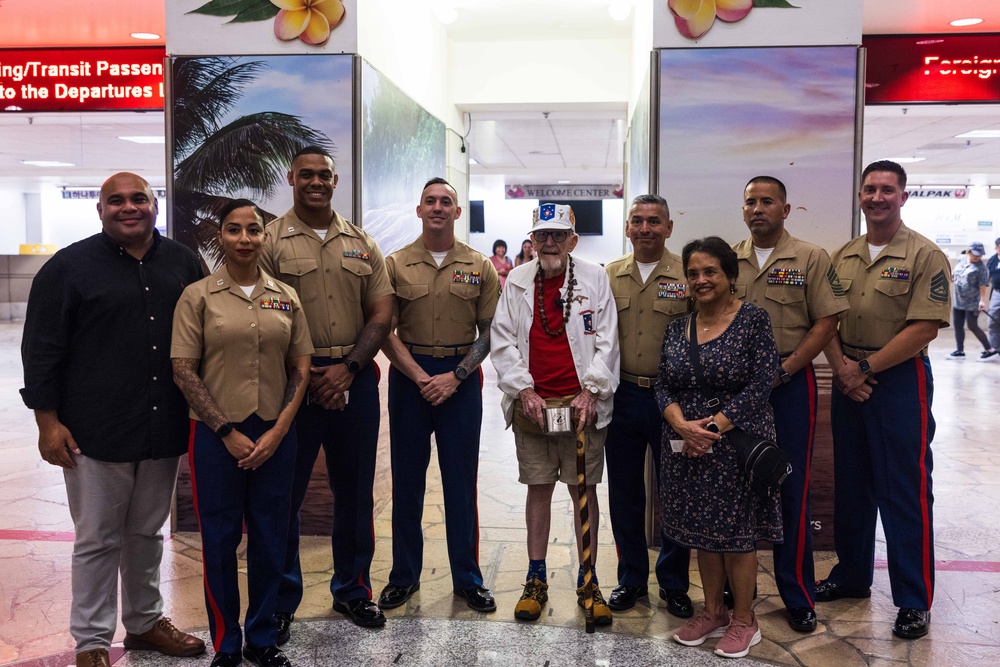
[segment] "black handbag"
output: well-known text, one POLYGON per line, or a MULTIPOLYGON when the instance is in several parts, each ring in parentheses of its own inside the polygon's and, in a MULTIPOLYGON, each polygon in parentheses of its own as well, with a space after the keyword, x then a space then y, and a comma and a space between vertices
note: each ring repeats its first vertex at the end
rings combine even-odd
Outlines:
MULTIPOLYGON (((768 497, 776 491, 791 472, 792 467, 786 455, 777 444, 769 440, 747 433, 734 425, 732 429, 724 434, 736 450, 742 470, 753 490, 762 497, 768 497)), ((709 398, 708 405, 717 411, 722 402, 716 393, 710 389, 702 371, 696 333, 696 313, 692 313, 690 317, 689 336, 689 354, 699 389, 709 398)))

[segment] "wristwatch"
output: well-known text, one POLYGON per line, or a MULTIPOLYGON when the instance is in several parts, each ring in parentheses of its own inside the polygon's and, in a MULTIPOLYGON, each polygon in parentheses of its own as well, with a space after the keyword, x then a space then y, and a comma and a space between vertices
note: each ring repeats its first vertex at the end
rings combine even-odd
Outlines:
POLYGON ((867 375, 872 375, 873 373, 869 362, 867 359, 863 359, 858 362, 860 370, 867 375))
POLYGON ((463 367, 459 366, 453 370, 453 372, 457 379, 461 382, 465 380, 469 376, 469 371, 463 367))
POLYGON ((348 360, 345 362, 348 370, 351 374, 355 374, 359 371, 361 367, 360 363, 354 360, 348 360))
POLYGON ((788 373, 783 367, 779 365, 778 370, 778 375, 779 379, 782 384, 786 384, 791 381, 791 377, 788 373))
POLYGON ((220 426, 215 432, 217 436, 221 439, 226 437, 231 434, 234 429, 232 422, 227 422, 220 426))
POLYGON ((705 428, 709 431, 716 434, 720 433, 720 429, 718 425, 714 421, 710 421, 705 428))

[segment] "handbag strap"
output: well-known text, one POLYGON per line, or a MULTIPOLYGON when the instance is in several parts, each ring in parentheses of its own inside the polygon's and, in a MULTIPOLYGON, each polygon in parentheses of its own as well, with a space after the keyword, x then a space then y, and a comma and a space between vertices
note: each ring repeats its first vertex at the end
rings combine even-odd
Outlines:
POLYGON ((703 394, 709 397, 708 406, 714 409, 720 405, 721 401, 717 394, 708 385, 703 373, 700 361, 700 355, 698 347, 696 329, 696 312, 692 312, 689 319, 689 355, 695 376, 696 383, 703 394))

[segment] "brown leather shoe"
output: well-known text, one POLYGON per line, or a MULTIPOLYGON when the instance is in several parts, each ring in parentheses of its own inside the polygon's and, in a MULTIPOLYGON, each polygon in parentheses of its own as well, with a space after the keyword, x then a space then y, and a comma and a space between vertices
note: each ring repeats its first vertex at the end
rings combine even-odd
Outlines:
POLYGON ((76 667, 110 667, 109 652, 105 649, 94 649, 92 650, 83 652, 76 654, 76 667))
POLYGON ((180 657, 188 657, 200 655, 205 652, 205 643, 200 639, 177 629, 167 617, 163 617, 148 631, 138 635, 126 633, 123 643, 126 649, 135 650, 153 650, 169 656, 180 657))

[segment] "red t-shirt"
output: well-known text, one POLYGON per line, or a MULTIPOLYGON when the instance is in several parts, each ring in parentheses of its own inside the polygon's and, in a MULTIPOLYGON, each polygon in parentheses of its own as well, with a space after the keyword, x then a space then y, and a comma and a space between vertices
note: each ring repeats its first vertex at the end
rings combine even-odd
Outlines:
MULTIPOLYGON (((529 334, 529 371, 534 381, 534 391, 543 398, 572 396, 580 392, 580 386, 567 336, 564 329, 556 338, 550 335, 543 329, 536 292, 534 316, 529 334)), ((556 302, 559 297, 566 273, 544 279, 544 303, 549 330, 556 331, 561 328, 564 311, 556 302)))

